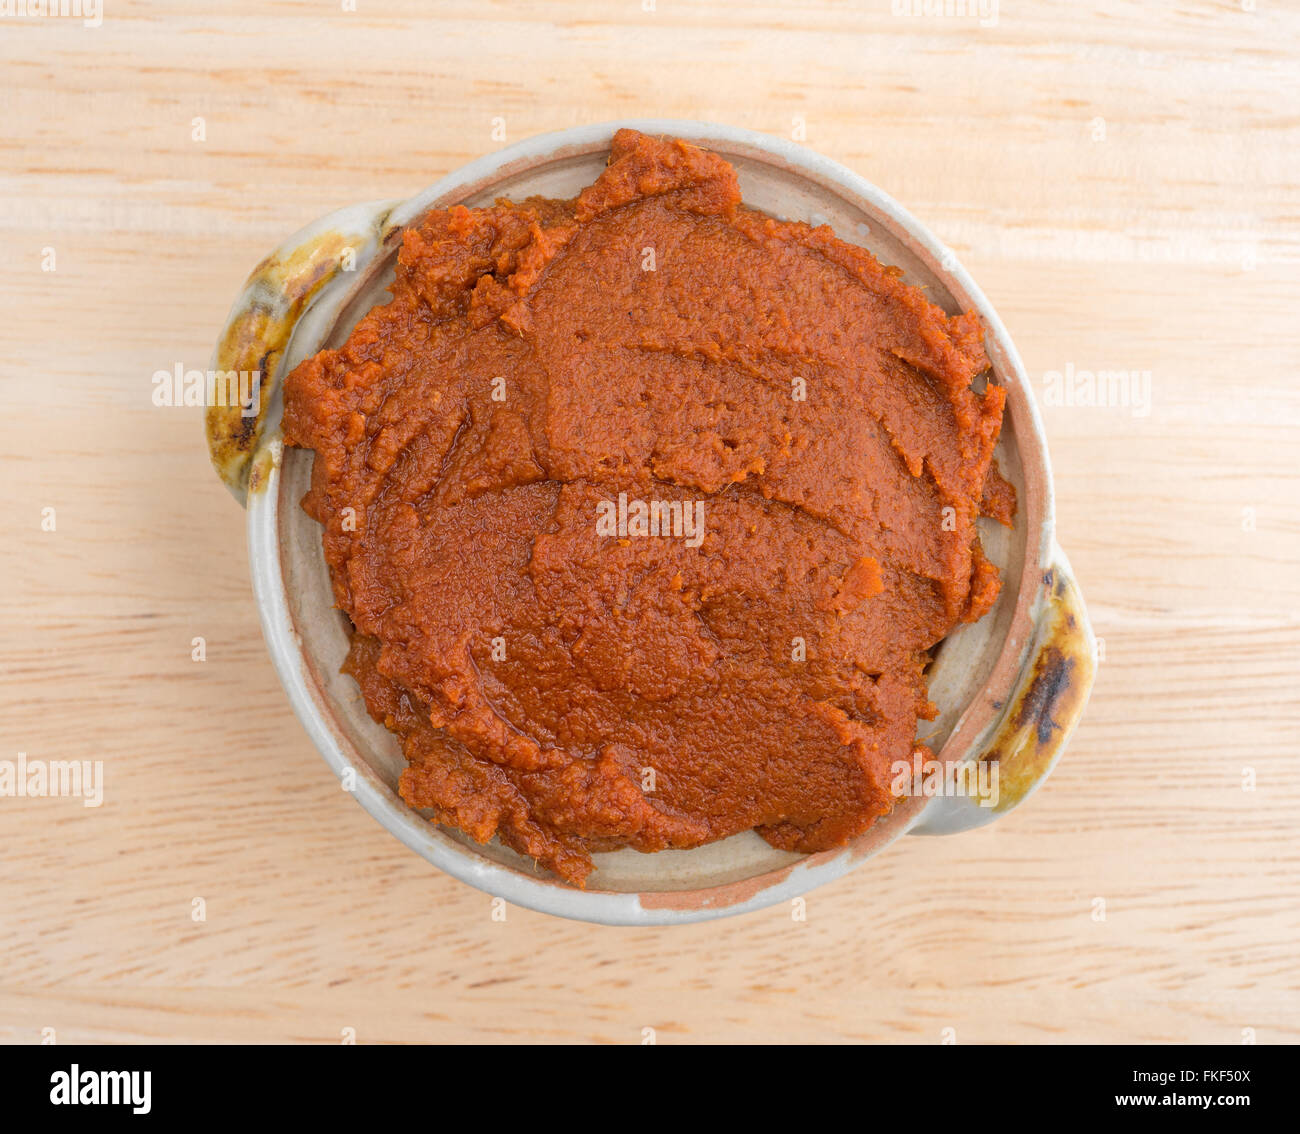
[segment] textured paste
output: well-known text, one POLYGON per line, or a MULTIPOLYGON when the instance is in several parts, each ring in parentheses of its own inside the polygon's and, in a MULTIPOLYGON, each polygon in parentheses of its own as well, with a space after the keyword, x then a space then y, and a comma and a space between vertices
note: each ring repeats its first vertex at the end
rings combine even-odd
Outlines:
POLYGON ((685 143, 619 131, 606 170, 576 198, 433 210, 405 232, 390 302, 366 315, 342 348, 307 359, 286 380, 285 439, 315 451, 312 487, 302 506, 321 524, 336 600, 356 628, 348 664, 373 715, 399 736, 409 765, 399 787, 406 802, 484 842, 494 836, 574 883, 585 884, 594 850, 688 848, 752 828, 778 848, 807 852, 840 846, 892 808, 890 764, 913 758, 918 719, 934 717, 924 679, 930 649, 957 625, 987 612, 1000 586, 976 534, 981 512, 1010 523, 1015 497, 992 463, 1005 401, 1002 387, 974 382, 989 368, 976 315, 949 316, 865 252, 820 227, 780 222, 743 206, 734 171, 722 158, 685 143))

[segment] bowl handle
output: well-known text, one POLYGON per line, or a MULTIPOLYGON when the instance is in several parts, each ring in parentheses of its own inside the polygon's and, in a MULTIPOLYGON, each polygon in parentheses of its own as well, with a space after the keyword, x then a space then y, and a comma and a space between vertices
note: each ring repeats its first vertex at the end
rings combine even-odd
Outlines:
POLYGON ((278 391, 281 365, 295 329, 305 314, 328 298, 340 300, 393 231, 388 219, 397 201, 384 201, 353 206, 330 213, 291 236, 253 270, 235 302, 212 355, 210 370, 222 374, 258 375, 256 381, 238 385, 243 402, 229 396, 230 382, 210 381, 205 417, 205 431, 213 467, 242 505, 257 474, 255 458, 266 427, 269 407, 278 391))
POLYGON ((1034 614, 1031 640, 1011 695, 994 724, 977 741, 967 759, 977 765, 965 783, 994 787, 983 800, 972 794, 937 794, 922 812, 909 834, 950 834, 987 824, 1015 807, 1049 776, 1086 704, 1096 672, 1096 646, 1079 588, 1063 551, 1053 543, 1050 565, 1045 571, 1034 614))

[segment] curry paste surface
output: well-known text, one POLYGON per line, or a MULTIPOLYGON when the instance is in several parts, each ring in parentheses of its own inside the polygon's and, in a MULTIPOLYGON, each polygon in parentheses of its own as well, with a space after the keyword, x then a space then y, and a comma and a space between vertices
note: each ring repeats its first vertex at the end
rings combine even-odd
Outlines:
POLYGON ((890 764, 912 758, 918 718, 932 718, 924 672, 933 645, 992 606, 1000 582, 982 553, 975 522, 981 512, 1010 523, 1015 498, 993 463, 1005 391, 971 386, 988 366, 976 315, 949 316, 865 252, 821 228, 780 222, 743 206, 734 170, 716 154, 624 129, 615 136, 607 169, 577 197, 432 211, 404 233, 391 302, 368 313, 341 349, 307 359, 286 380, 284 436, 316 452, 306 511, 320 522, 336 600, 356 628, 348 664, 373 715, 399 736, 409 765, 399 784, 404 800, 483 842, 494 836, 579 885, 592 869, 592 850, 688 848, 752 828, 778 848, 808 852, 842 845, 892 808, 890 764), (627 501, 702 506, 702 540, 597 525, 621 494, 627 501))

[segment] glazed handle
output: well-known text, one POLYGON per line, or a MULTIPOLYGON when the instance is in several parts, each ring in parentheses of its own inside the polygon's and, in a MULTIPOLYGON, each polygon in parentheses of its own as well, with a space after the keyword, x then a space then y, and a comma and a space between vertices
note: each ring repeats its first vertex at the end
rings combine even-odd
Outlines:
POLYGON ((1051 773, 1085 707, 1096 673, 1096 646, 1079 588, 1064 554, 1054 543, 1049 567, 1045 571, 1034 616, 1032 636, 1011 695, 999 717, 976 743, 969 759, 990 765, 967 782, 995 786, 984 801, 972 794, 941 794, 929 802, 909 834, 951 834, 990 823, 1025 800, 1051 773))
POLYGON ((217 383, 205 409, 205 428, 211 460, 219 476, 242 505, 246 501, 257 453, 278 391, 281 368, 295 330, 308 312, 339 307, 354 281, 393 231, 388 220, 396 202, 386 201, 352 206, 329 214, 291 236, 253 270, 233 306, 213 353, 210 370, 220 375, 257 375, 256 380, 217 383), (228 396, 229 389, 240 389, 244 402, 228 396))

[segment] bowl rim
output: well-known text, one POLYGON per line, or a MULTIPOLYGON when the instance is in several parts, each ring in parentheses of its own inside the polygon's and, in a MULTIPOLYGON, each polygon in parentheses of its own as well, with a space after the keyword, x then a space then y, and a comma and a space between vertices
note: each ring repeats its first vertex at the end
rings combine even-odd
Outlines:
MULTIPOLYGON (((636 926, 691 923, 758 910, 800 896, 839 877, 916 826, 931 801, 906 800, 845 847, 810 854, 794 864, 710 888, 641 893, 577 888, 547 876, 532 877, 474 852, 473 848, 437 835, 438 828, 402 802, 363 760, 359 767, 347 755, 345 738, 322 691, 324 685, 295 625, 281 565, 282 511, 280 504, 282 452, 276 404, 274 422, 258 448, 270 449, 270 459, 260 491, 249 492, 247 514, 250 571, 262 628, 273 662, 295 712, 318 750, 340 780, 350 771, 356 775, 352 794, 383 827, 426 860, 457 879, 512 904, 571 919, 602 924, 636 926)), ((1054 503, 1044 429, 1018 351, 989 300, 952 253, 931 231, 893 198, 850 169, 796 142, 739 127, 697 120, 619 119, 535 135, 469 162, 393 208, 387 221, 395 232, 438 203, 454 203, 533 166, 601 150, 621 128, 678 137, 709 149, 718 146, 763 160, 863 204, 915 252, 964 310, 976 309, 982 321, 991 363, 1006 387, 1026 484, 1034 483, 1025 557, 1011 629, 1027 627, 1042 587, 1033 577, 1053 561, 1054 503), (1036 547, 1032 537, 1035 523, 1040 533, 1036 547)), ((992 723, 976 710, 1001 704, 992 694, 1010 687, 1023 659, 1030 635, 1009 632, 982 690, 962 712, 936 758, 943 761, 967 750, 992 723)))

